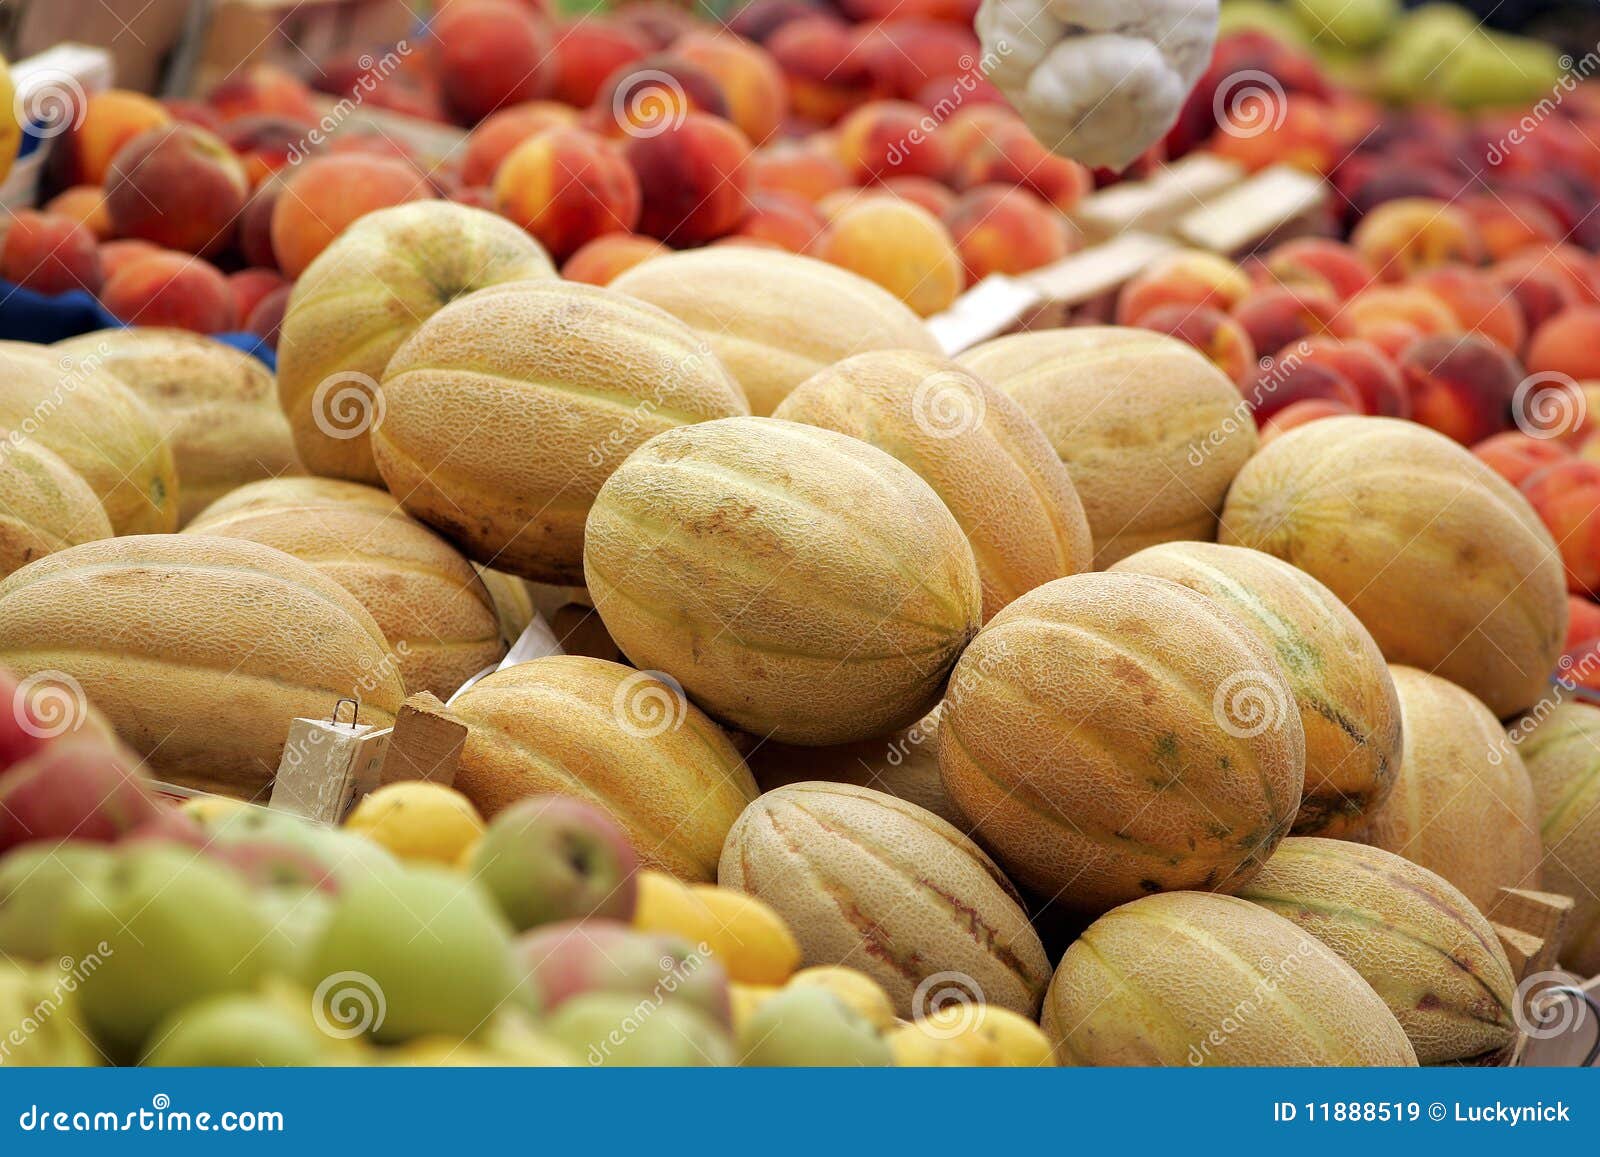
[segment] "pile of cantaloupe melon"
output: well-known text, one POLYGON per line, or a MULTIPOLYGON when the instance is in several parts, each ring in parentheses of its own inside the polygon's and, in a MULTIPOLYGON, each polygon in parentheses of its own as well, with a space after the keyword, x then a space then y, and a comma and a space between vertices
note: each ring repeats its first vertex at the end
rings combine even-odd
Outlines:
POLYGON ((1600 712, 1551 688, 1567 619, 1560 555, 1525 500, 1463 448, 1416 424, 1361 416, 1311 422, 1262 448, 1235 386, 1188 346, 1146 331, 1083 327, 1006 336, 948 360, 905 306, 854 275, 794 255, 728 248, 656 258, 602 289, 559 281, 536 242, 473 208, 426 202, 372 214, 327 250, 297 286, 283 329, 276 399, 261 368, 201 339, 137 331, 91 335, 54 350, 0 348, 0 666, 68 672, 158 778, 256 799, 266 793, 292 716, 326 716, 336 698, 359 697, 363 720, 388 723, 409 691, 450 695, 502 655, 539 606, 579 611, 564 654, 509 666, 467 688, 450 706, 469 729, 455 784, 487 815, 532 792, 569 792, 605 806, 651 868, 752 892, 786 918, 809 965, 848 965, 872 974, 906 1017, 932 977, 958 975, 979 1001, 1041 1019, 1062 1064, 1395 1064, 1503 1061, 1518 1036, 1518 981, 1490 923, 1501 887, 1561 889, 1577 901, 1563 964, 1587 975, 1600 967, 1600 712))

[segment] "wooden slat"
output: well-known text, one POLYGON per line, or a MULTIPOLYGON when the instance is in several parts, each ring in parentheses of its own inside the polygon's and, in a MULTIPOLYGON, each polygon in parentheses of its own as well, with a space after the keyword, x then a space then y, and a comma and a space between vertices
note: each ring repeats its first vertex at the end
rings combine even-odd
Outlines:
POLYGON ((1329 193, 1323 179, 1288 166, 1273 166, 1181 217, 1173 231, 1180 241, 1221 254, 1234 255, 1245 252, 1321 206, 1329 193))
POLYGON ((401 705, 378 779, 380 785, 403 781, 423 780, 448 786, 453 783, 459 756, 465 742, 468 729, 461 721, 453 716, 438 698, 427 692, 421 692, 410 697, 401 705))

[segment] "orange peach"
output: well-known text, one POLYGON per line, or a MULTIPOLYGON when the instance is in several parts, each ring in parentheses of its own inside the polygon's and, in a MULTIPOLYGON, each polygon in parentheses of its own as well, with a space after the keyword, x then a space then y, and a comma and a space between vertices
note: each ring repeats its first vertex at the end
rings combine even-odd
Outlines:
POLYGON ((989 140, 1008 132, 1021 123, 1017 114, 1009 105, 982 103, 963 107, 942 123, 941 130, 946 136, 952 149, 961 157, 966 156, 989 140))
POLYGON ((108 282, 126 265, 139 258, 153 254, 167 252, 160 247, 145 241, 134 239, 119 239, 103 243, 98 248, 98 254, 103 273, 103 280, 108 282))
POLYGON ((1093 176, 1088 168, 1077 162, 1048 152, 1019 121, 996 119, 986 125, 967 150, 955 149, 961 163, 955 184, 964 189, 987 183, 1010 184, 1028 188, 1063 212, 1069 212, 1083 196, 1094 188, 1093 176))
POLYGON ((81 116, 71 128, 55 140, 47 162, 53 186, 104 185, 113 158, 126 142, 147 131, 172 123, 172 117, 160 103, 140 93, 117 89, 91 94, 84 103, 81 116))
POLYGON ((561 274, 566 279, 604 287, 628 269, 650 258, 672 252, 655 239, 631 233, 611 232, 594 238, 577 249, 562 265, 561 274))
POLYGON ((565 105, 547 101, 532 101, 507 107, 492 114, 474 128, 468 138, 462 161, 461 178, 467 186, 490 186, 500 165, 513 149, 529 138, 547 129, 573 126, 577 120, 577 111, 565 105))
POLYGON ((1328 366, 1311 362, 1293 354, 1264 359, 1253 382, 1243 392, 1258 425, 1264 425, 1296 403, 1308 400, 1326 400, 1335 402, 1355 413, 1362 413, 1362 399, 1355 387, 1341 374, 1328 366))
POLYGON ((748 176, 744 167, 750 151, 747 139, 731 122, 707 114, 691 112, 661 131, 633 136, 624 146, 624 155, 637 177, 643 195, 637 230, 678 247, 702 245, 735 229, 747 210, 748 176))
POLYGON ((135 258, 121 267, 105 284, 101 296, 105 308, 128 325, 179 327, 204 334, 233 329, 239 322, 234 298, 227 279, 210 263, 191 255, 164 251, 135 258))
POLYGON ((315 158, 293 169, 273 203, 270 228, 272 246, 278 268, 291 278, 298 277, 338 234, 357 219, 375 210, 429 197, 428 183, 412 166, 400 160, 350 154, 315 158))
POLYGON ((753 189, 796 194, 814 203, 835 190, 852 187, 850 171, 833 155, 803 142, 781 141, 766 146, 752 153, 748 163, 750 185, 753 189))
POLYGON ((727 116, 753 144, 759 145, 774 135, 787 114, 789 103, 788 87, 783 74, 770 53, 758 46, 731 34, 690 33, 674 43, 673 52, 705 70, 720 86, 727 100, 727 116))
POLYGON ((1320 175, 1327 174, 1345 154, 1326 106, 1320 100, 1297 94, 1274 98, 1258 108, 1260 120, 1244 117, 1234 120, 1224 119, 1219 130, 1208 142, 1209 151, 1239 164, 1253 173, 1273 164, 1283 163, 1320 175))
POLYGON ((104 275, 95 237, 86 227, 71 218, 24 209, 15 211, 0 220, 0 278, 45 295, 55 295, 76 289, 96 295, 100 290, 104 275))
POLYGON ((1169 335, 1183 341, 1196 349, 1221 370, 1243 391, 1254 381, 1258 372, 1256 353, 1249 335, 1237 321, 1225 313, 1206 305, 1169 304, 1158 306, 1144 312, 1137 323, 1138 327, 1169 335))
POLYGON ((244 168, 248 185, 253 188, 270 175, 317 150, 311 139, 313 124, 295 118, 268 114, 253 114, 234 119, 226 124, 219 136, 237 157, 244 168))
POLYGON ((852 31, 831 17, 817 16, 788 21, 767 40, 766 47, 787 79, 792 110, 798 115, 824 125, 831 124, 870 99, 889 95, 859 54, 852 31))
POLYGON ((936 180, 947 179, 956 161, 943 136, 937 133, 938 122, 930 113, 916 105, 900 101, 874 101, 863 105, 846 116, 838 125, 835 142, 838 155, 859 183, 898 175, 927 177, 936 180))
POLYGON ((730 239, 765 241, 779 248, 798 254, 808 253, 816 240, 827 229, 827 219, 808 201, 795 195, 757 190, 749 195, 749 210, 730 239))
POLYGON ((98 241, 109 240, 113 235, 109 215, 106 209, 103 189, 97 186, 80 185, 65 189, 47 202, 43 207, 45 212, 57 216, 69 218, 85 226, 98 241))
POLYGON ((1074 239, 1061 215, 1028 190, 994 185, 976 187, 963 194, 941 218, 955 240, 970 284, 992 273, 1017 274, 1058 261, 1068 253, 1074 239))
POLYGON ((219 135, 223 132, 226 123, 220 113, 209 105, 200 100, 184 98, 164 98, 159 102, 167 112, 171 120, 193 125, 219 135))
POLYGON ((250 115, 284 116, 307 123, 316 123, 321 117, 310 87, 290 73, 274 65, 261 63, 252 65, 222 80, 207 93, 206 101, 226 122, 250 115))
POLYGON ((1473 445, 1471 449, 1474 454, 1514 486, 1520 486, 1524 480, 1539 469, 1556 462, 1571 460, 1574 456, 1570 447, 1555 439, 1533 437, 1519 430, 1510 430, 1498 433, 1473 445))
POLYGON ((1558 243, 1564 232, 1560 224, 1544 206, 1531 198, 1513 193, 1493 193, 1464 197, 1456 202, 1458 208, 1472 220, 1482 241, 1485 252, 1491 261, 1498 261, 1533 245, 1558 243))
POLYGON ((1344 305, 1342 312, 1355 335, 1377 341, 1372 332, 1377 328, 1403 323, 1422 335, 1444 334, 1458 332, 1459 324, 1450 308, 1435 295, 1419 287, 1374 285, 1358 294, 1344 305))
POLYGON ((1258 355, 1269 358, 1291 345, 1319 335, 1340 337, 1349 335, 1349 324, 1342 315, 1340 302, 1329 294, 1283 286, 1258 288, 1233 306, 1231 313, 1250 336, 1258 355))
POLYGON ((1600 640, 1600 605, 1589 598, 1575 595, 1569 595, 1569 623, 1566 644, 1569 649, 1588 641, 1600 640))
POLYGON ((631 232, 639 222, 641 207, 640 183, 619 148, 605 138, 576 128, 559 128, 541 132, 519 144, 499 167, 494 186, 496 209, 540 241, 557 261, 562 261, 592 239, 606 234, 631 232))
POLYGON ((617 69, 639 60, 654 51, 654 45, 642 32, 626 23, 597 14, 590 14, 560 24, 553 29, 549 61, 540 64, 541 73, 549 74, 542 91, 553 100, 570 106, 585 107, 592 103, 605 83, 617 69))
POLYGON ((843 0, 838 6, 852 17, 860 21, 887 20, 891 18, 917 18, 926 22, 942 22, 962 27, 970 27, 978 8, 978 0, 843 0))
POLYGON ((1410 345, 1425 335, 1424 331, 1411 322, 1398 319, 1379 319, 1366 324, 1356 330, 1359 338, 1373 345, 1392 361, 1396 361, 1410 345))
POLYGON ((242 319, 248 319, 260 301, 274 291, 290 284, 277 270, 264 268, 247 268, 228 275, 228 280, 235 302, 237 316, 242 319))
POLYGON ((1135 325, 1144 313, 1159 305, 1209 306, 1227 313, 1254 291, 1251 281, 1240 267, 1227 259, 1203 250, 1184 250, 1159 259, 1125 284, 1118 297, 1116 316, 1119 324, 1135 325))
POLYGON ((1376 416, 1403 418, 1410 416, 1410 399, 1394 360, 1377 345, 1362 339, 1341 340, 1325 337, 1315 337, 1307 340, 1297 352, 1304 360, 1334 369, 1349 381, 1362 397, 1361 412, 1376 416))
POLYGON ((859 31, 856 52, 886 91, 904 100, 916 100, 936 82, 945 82, 947 95, 953 82, 965 81, 964 89, 986 83, 977 65, 983 51, 971 27, 917 18, 900 9, 893 17, 859 31))
POLYGON ((114 232, 119 236, 137 238, 204 256, 219 252, 232 242, 239 214, 250 191, 244 170, 227 145, 215 136, 191 125, 172 124, 147 131, 127 143, 116 155, 107 176, 106 208, 114 232))
MULTIPOLYGON (((941 219, 954 207, 958 196, 946 186, 929 178, 914 176, 897 176, 876 183, 882 190, 917 205, 941 219)), ((1053 215, 1058 220, 1064 220, 1057 215, 1053 215)))
POLYGON ((585 128, 613 137, 633 137, 661 132, 680 122, 693 111, 726 118, 729 111, 729 99, 714 76, 703 67, 675 53, 658 53, 616 69, 604 83, 582 122, 585 128))
POLYGON ((1532 373, 1559 373, 1578 380, 1600 378, 1600 306, 1580 306, 1567 309, 1544 323, 1533 336, 1527 347, 1526 368, 1532 373))
POLYGON ((1512 354, 1520 351, 1527 336, 1526 325, 1517 301, 1481 271, 1463 266, 1447 265, 1424 270, 1413 277, 1408 284, 1431 292, 1451 310, 1462 330, 1479 334, 1495 342, 1512 354))
POLYGON ((1399 368, 1411 401, 1412 419, 1469 446, 1512 427, 1512 402, 1523 375, 1515 360, 1495 343, 1474 333, 1426 337, 1412 344, 1399 359, 1399 368))
POLYGON ((815 248, 819 257, 877 283, 924 317, 948 308, 966 284, 960 259, 950 234, 938 220, 924 210, 908 202, 885 196, 865 199, 839 213, 815 248))
POLYGON ((1486 273, 1493 285, 1517 302, 1530 337, 1548 320, 1579 301, 1579 295, 1565 274, 1553 268, 1529 267, 1518 268, 1503 262, 1490 268, 1486 273))
POLYGON ((523 7, 500 0, 459 0, 446 6, 431 20, 429 46, 445 106, 456 119, 471 126, 499 108, 536 98, 540 91, 540 66, 549 54, 548 35, 537 19, 523 7))
POLYGON ((1358 412, 1347 404, 1332 398, 1307 398, 1291 403, 1277 412, 1261 426, 1259 433, 1259 445, 1264 446, 1291 429, 1322 418, 1354 415, 1358 412))
POLYGON ((237 226, 237 248, 248 266, 277 269, 277 258, 272 246, 271 223, 276 202, 283 189, 284 177, 281 172, 266 179, 252 192, 239 216, 237 226))
POLYGON ((1474 224, 1465 213, 1440 199, 1407 197, 1385 202, 1366 214, 1351 235, 1351 243, 1376 272, 1381 281, 1398 282, 1421 270, 1447 264, 1479 265, 1486 255, 1474 224))
POLYGON ((1375 278, 1375 271, 1360 254, 1344 243, 1319 237, 1295 238, 1273 248, 1264 260, 1265 267, 1277 279, 1287 284, 1296 284, 1312 276, 1319 278, 1340 301, 1347 300, 1369 286, 1375 278))
POLYGON ((1575 460, 1551 464, 1533 473, 1522 482, 1520 489, 1556 540, 1565 568, 1568 590, 1574 593, 1593 595, 1600 591, 1600 464, 1575 460))

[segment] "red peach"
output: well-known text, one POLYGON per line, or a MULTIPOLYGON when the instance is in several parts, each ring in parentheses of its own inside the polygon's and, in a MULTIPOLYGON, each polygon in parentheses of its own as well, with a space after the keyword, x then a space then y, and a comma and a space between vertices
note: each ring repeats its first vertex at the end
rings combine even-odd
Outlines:
POLYGON ((856 52, 887 92, 904 100, 914 100, 932 84, 941 81, 949 83, 965 79, 970 86, 984 81, 977 65, 983 51, 971 28, 916 18, 899 11, 893 18, 865 28, 859 33, 856 52))
POLYGON ((247 268, 228 275, 228 281, 235 301, 237 317, 248 319, 256 306, 262 299, 275 290, 290 284, 277 270, 265 268, 247 268))
POLYGON ((1283 163, 1320 175, 1330 172, 1342 157, 1344 151, 1334 131, 1330 113, 1321 101, 1299 94, 1287 94, 1272 108, 1261 111, 1262 120, 1225 121, 1209 143, 1209 151, 1243 166, 1248 172, 1255 172, 1274 164, 1283 163))
POLYGON ((1243 392, 1259 426, 1271 421, 1274 416, 1297 402, 1314 399, 1331 400, 1358 414, 1362 409, 1362 399, 1355 387, 1341 374, 1327 366, 1311 362, 1293 354, 1263 360, 1254 382, 1243 392))
POLYGON ((1527 348, 1526 367, 1531 373, 1559 373, 1578 380, 1600 378, 1600 306, 1580 306, 1567 309, 1543 324, 1534 335, 1527 348))
POLYGON ((965 154, 958 147, 955 154, 962 159, 955 185, 963 189, 989 183, 1011 184, 1028 188, 1063 212, 1070 212, 1081 198, 1093 189, 1093 176, 1084 165, 1047 151, 1019 121, 998 119, 986 126, 985 131, 965 154))
POLYGON ((1600 464, 1584 461, 1565 461, 1546 466, 1527 477, 1519 487, 1557 542, 1564 564, 1569 592, 1592 595, 1600 591, 1600 464))
POLYGON ((174 124, 151 130, 127 143, 116 155, 108 174, 106 205, 114 233, 205 256, 216 253, 230 245, 249 190, 244 170, 227 146, 214 135, 189 125, 174 124))
POLYGON ((1332 398, 1307 398, 1291 403, 1278 411, 1260 427, 1258 444, 1265 446, 1283 434, 1294 428, 1322 418, 1354 415, 1358 412, 1345 403, 1332 398))
MULTIPOLYGON (((1064 227, 1065 219, 1033 194, 1023 189, 989 185, 967 190, 942 217, 955 240, 970 284, 992 273, 1017 274, 1045 266, 1067 255, 1074 237, 1064 227)), ((1253 352, 1246 354, 1246 361, 1253 361, 1253 352)))
POLYGON ((815 241, 827 229, 827 221, 818 209, 802 198, 792 194, 758 191, 749 194, 749 210, 732 237, 747 240, 765 241, 787 251, 799 254, 807 253, 815 241))
POLYGON ((1548 210, 1531 198, 1515 194, 1481 194, 1462 198, 1456 204, 1474 222, 1489 260, 1498 261, 1532 245, 1556 243, 1562 239, 1563 231, 1560 224, 1548 210))
POLYGON ((202 101, 183 98, 164 98, 159 102, 173 121, 192 125, 221 136, 226 122, 218 111, 202 101))
POLYGON ((431 50, 444 103, 455 118, 470 126, 501 107, 536 98, 540 94, 540 66, 549 53, 546 31, 525 8, 498 0, 459 0, 440 11, 430 23, 431 50))
POLYGON ((774 135, 788 112, 789 94, 784 76, 771 54, 756 45, 732 35, 693 33, 685 36, 674 45, 674 53, 705 70, 719 85, 727 100, 727 116, 753 144, 759 145, 774 135))
POLYGON ((1342 313, 1355 334, 1373 340, 1374 327, 1389 326, 1401 321, 1424 335, 1453 333, 1459 331, 1459 323, 1450 308, 1435 295, 1419 287, 1407 286, 1401 287, 1376 285, 1358 294, 1344 305, 1342 313))
POLYGON ((1259 369, 1254 346, 1245 328, 1227 314, 1206 305, 1171 304, 1155 307, 1141 314, 1137 327, 1173 336, 1195 348, 1229 377, 1242 392, 1255 380, 1259 369))
POLYGON ((137 92, 113 89, 90 95, 84 103, 81 117, 74 126, 55 140, 47 162, 53 187, 104 184, 113 158, 127 142, 147 131, 171 123, 172 118, 159 102, 137 92))
POLYGON ((562 276, 570 280, 604 287, 630 268, 653 257, 672 252, 655 239, 636 234, 613 232, 596 237, 580 247, 566 260, 561 269, 562 276))
POLYGON ((1375 272, 1363 257, 1351 247, 1340 242, 1318 237, 1295 238, 1275 247, 1265 258, 1265 265, 1281 282, 1294 283, 1302 273, 1314 274, 1324 282, 1339 300, 1347 300, 1369 286, 1375 278, 1375 272))
POLYGON ((1365 216, 1351 235, 1351 243, 1377 271, 1379 280, 1397 282, 1423 269, 1446 264, 1480 265, 1485 255, 1477 230, 1465 213, 1442 201, 1426 198, 1403 198, 1383 203, 1365 216))
POLYGON ((108 282, 127 265, 138 258, 167 251, 151 243, 135 239, 118 239, 101 244, 98 249, 104 282, 108 282))
MULTIPOLYGON (((1347 336, 1351 327, 1341 314, 1341 304, 1330 295, 1283 286, 1258 289, 1238 302, 1230 312, 1249 334, 1258 355, 1270 357, 1294 343, 1319 335, 1338 337, 1347 336)), ((1355 405, 1361 405, 1358 395, 1355 405)))
POLYGON ((815 203, 834 191, 849 188, 852 184, 850 173, 836 157, 805 143, 783 141, 764 147, 751 154, 748 164, 750 185, 753 189, 792 193, 815 203))
POLYGON ((469 135, 461 167, 461 178, 467 186, 492 185, 495 174, 507 155, 525 140, 547 129, 574 126, 577 120, 576 111, 564 105, 545 101, 531 101, 501 109, 483 120, 469 135))
POLYGON ((276 349, 281 326, 292 292, 292 285, 286 284, 270 292, 258 301, 245 320, 244 327, 246 331, 262 337, 271 348, 276 349))
POLYGON ((253 188, 268 176, 316 151, 310 135, 315 127, 312 123, 280 115, 252 114, 229 121, 220 136, 237 157, 244 168, 248 185, 253 188))
POLYGON ((1524 376, 1513 358, 1492 341, 1474 334, 1431 336, 1411 344, 1398 363, 1411 402, 1413 419, 1469 446, 1511 427, 1513 398, 1524 376))
POLYGON ((1507 430, 1492 436, 1471 446, 1473 454, 1514 486, 1519 486, 1529 476, 1538 470, 1555 462, 1571 460, 1574 456, 1570 448, 1558 440, 1533 437, 1519 430, 1507 430))
POLYGON ((868 100, 889 95, 859 54, 852 32, 831 18, 818 16, 788 21, 772 35, 765 45, 788 81, 791 105, 796 114, 827 126, 868 100))
POLYGON ((750 151, 748 141, 734 125, 718 117, 691 112, 662 132, 635 136, 624 145, 624 155, 637 177, 643 200, 637 230, 679 247, 702 244, 735 230, 747 208, 748 177, 744 167, 750 151))
POLYGON ((628 24, 600 15, 591 14, 560 24, 554 29, 549 61, 540 67, 550 73, 543 90, 552 100, 576 107, 586 107, 593 102, 603 85, 616 70, 642 59, 653 51, 654 45, 643 33, 628 24))
POLYGON ((1224 312, 1230 311, 1252 292, 1251 281, 1241 268, 1225 258, 1202 250, 1185 250, 1157 260, 1127 283, 1119 294, 1116 314, 1119 324, 1136 324, 1145 312, 1159 305, 1209 306, 1224 312))
POLYGON ((129 325, 179 327, 204 334, 233 329, 238 323, 235 301, 227 279, 206 261, 187 254, 160 252, 132 259, 107 280, 102 293, 102 304, 114 315, 129 325))
POLYGON ((921 176, 940 181, 948 177, 956 161, 943 138, 937 131, 938 123, 931 114, 916 105, 901 101, 872 101, 854 110, 839 123, 835 140, 837 154, 859 183, 897 175, 921 176))
POLYGON ((73 220, 83 225, 99 241, 109 240, 113 235, 109 215, 106 209, 104 192, 100 187, 83 185, 70 187, 49 200, 43 207, 46 213, 73 220))
POLYGON ((820 8, 807 0, 751 0, 751 2, 738 7, 728 22, 729 31, 751 42, 764 45, 781 27, 791 21, 820 15, 820 8))
POLYGON ((1512 354, 1520 351, 1527 336, 1525 322, 1515 298, 1504 291, 1480 271, 1461 266, 1447 265, 1424 270, 1412 278, 1409 284, 1431 292, 1451 310, 1462 330, 1477 333, 1495 342, 1512 354))
POLYGON ((205 100, 226 122, 252 115, 284 116, 306 123, 316 123, 320 117, 311 89, 296 77, 279 67, 269 64, 256 64, 225 79, 211 89, 205 100))
POLYGON ((1401 418, 1410 417, 1410 401, 1401 376, 1392 358, 1376 345, 1361 339, 1339 340, 1323 337, 1307 339, 1299 354, 1307 361, 1334 369, 1353 385, 1362 398, 1361 411, 1370 415, 1401 418))
POLYGON ((496 208, 539 240, 559 262, 592 239, 607 233, 627 233, 637 226, 641 211, 640 182, 620 149, 606 139, 580 129, 560 128, 539 133, 516 147, 499 167, 494 187, 496 208))
MULTIPOLYGON (((932 179, 915 176, 899 176, 876 183, 883 190, 903 200, 908 200, 941 219, 954 208, 958 196, 946 186, 932 179)), ((1052 218, 1057 221, 1065 221, 1059 214, 1051 213, 1052 218)))
POLYGON ((408 163, 374 156, 342 155, 315 158, 293 169, 273 203, 270 230, 277 267, 294 279, 352 222, 375 210, 427 198, 429 191, 425 179, 408 163))
POLYGON ((12 212, 0 225, 0 278, 45 295, 57 295, 75 289, 97 295, 102 287, 104 274, 94 235, 73 219, 24 209, 12 212))
POLYGON ((1593 640, 1600 640, 1600 605, 1588 598, 1576 595, 1568 595, 1569 625, 1565 643, 1569 649, 1579 644, 1593 640))
POLYGON ((0 853, 33 841, 69 839, 109 843, 157 816, 159 806, 132 758, 97 737, 62 736, 7 770, 0 782, 0 853))

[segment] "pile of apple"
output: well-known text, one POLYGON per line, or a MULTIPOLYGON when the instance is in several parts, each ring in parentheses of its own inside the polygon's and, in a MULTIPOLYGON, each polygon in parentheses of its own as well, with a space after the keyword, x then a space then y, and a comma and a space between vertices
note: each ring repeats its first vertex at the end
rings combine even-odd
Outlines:
POLYGON ((0 1066, 134 1064, 157 1066, 422 1065, 730 1065, 1047 1064, 1051 1049, 1036 1024, 997 1008, 970 1024, 962 1009, 930 1009, 924 1019, 901 1024, 887 993, 865 973, 839 966, 799 969, 800 949, 785 923, 764 902, 736 890, 684 883, 645 868, 606 813, 583 800, 553 795, 524 798, 485 824, 462 794, 426 781, 387 785, 364 798, 339 830, 219 796, 174 802, 156 794, 103 724, 54 685, 31 686, 0 674, 0 989, 0 1066))

